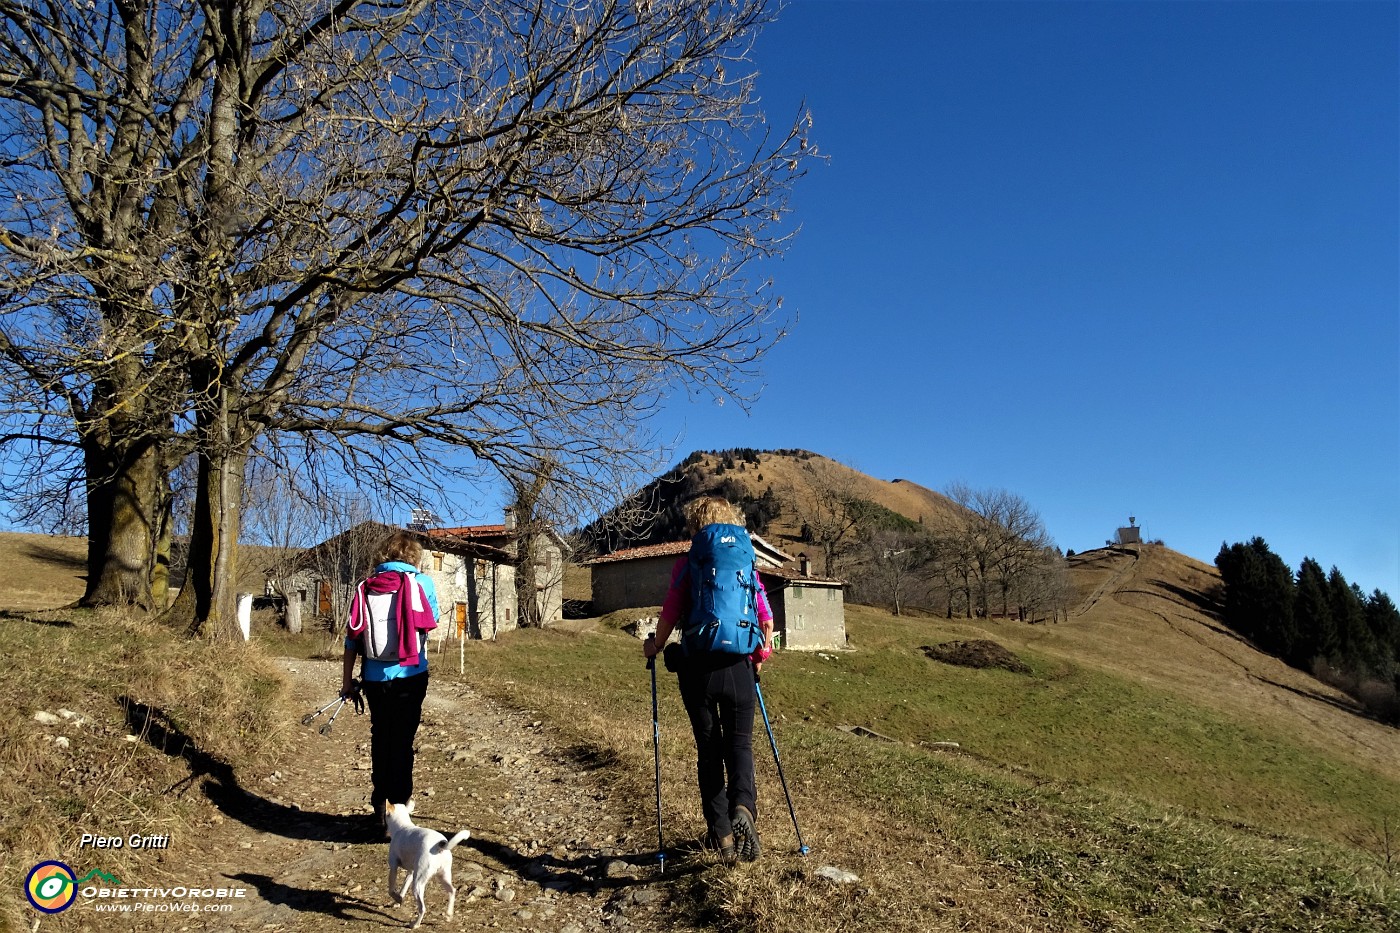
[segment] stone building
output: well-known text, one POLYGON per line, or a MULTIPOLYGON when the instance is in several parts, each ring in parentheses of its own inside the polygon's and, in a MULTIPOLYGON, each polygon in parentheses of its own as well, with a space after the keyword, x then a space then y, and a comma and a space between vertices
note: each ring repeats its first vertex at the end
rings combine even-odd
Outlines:
MULTIPOLYGON (((431 577, 436 588, 439 610, 438 627, 429 637, 434 640, 456 637, 487 640, 519 627, 520 619, 516 582, 516 532, 508 517, 505 524, 414 530, 425 546, 416 565, 431 577)), ((280 584, 289 605, 288 613, 315 617, 343 626, 354 587, 370 569, 380 543, 397 528, 367 521, 302 553, 295 574, 280 584)), ((548 625, 562 619, 563 541, 548 533, 536 550, 534 590, 541 624, 548 625)))
MULTIPOLYGON (((800 649, 843 648, 846 642, 844 623, 844 587, 841 581, 813 576, 805 555, 795 559, 752 533, 758 569, 774 615, 775 632, 782 647, 800 649)), ((590 568, 594 614, 601 615, 624 609, 654 609, 663 603, 676 558, 689 552, 690 542, 686 540, 616 551, 583 563, 590 568)))

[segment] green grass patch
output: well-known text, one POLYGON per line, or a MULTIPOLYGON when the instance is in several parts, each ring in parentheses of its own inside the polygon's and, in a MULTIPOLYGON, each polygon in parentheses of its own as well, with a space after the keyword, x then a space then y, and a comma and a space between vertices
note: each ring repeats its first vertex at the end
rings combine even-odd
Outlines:
POLYGON ((806 656, 785 654, 770 676, 774 705, 802 712, 820 723, 862 725, 908 743, 958 742, 965 753, 1047 779, 1115 791, 1217 820, 1252 824, 1273 832, 1307 835, 1348 844, 1400 825, 1400 785, 1362 766, 1330 756, 1285 734, 1231 720, 1228 716, 1120 677, 1024 651, 1017 655, 1033 669, 1030 675, 958 667, 928 660, 918 646, 969 636, 966 627, 935 620, 903 620, 855 606, 847 625, 858 651, 806 656))
MULTIPOLYGON (((754 866, 701 874, 684 883, 708 923, 722 929, 801 933, 813 929, 966 930, 1362 931, 1394 930, 1400 922, 1400 889, 1387 845, 1400 820, 1400 789, 1389 779, 1291 738, 1098 670, 1022 651, 1031 674, 957 668, 928 660, 918 646, 971 635, 968 625, 928 619, 908 620, 853 606, 847 624, 857 651, 817 654, 782 652, 765 670, 763 688, 804 835, 815 851, 807 860, 791 856, 793 837, 760 722, 756 741, 767 856, 754 866), (809 871, 828 860, 859 873, 863 881, 852 888, 815 884, 809 871), (857 738, 835 727, 861 724, 897 740, 892 743, 857 738)), ((652 779, 649 682, 636 640, 603 626, 586 635, 531 631, 467 649, 467 679, 497 696, 544 713, 568 735, 608 755, 609 781, 646 818, 652 779)), ((670 674, 660 673, 667 826, 694 824, 693 748, 670 674)))

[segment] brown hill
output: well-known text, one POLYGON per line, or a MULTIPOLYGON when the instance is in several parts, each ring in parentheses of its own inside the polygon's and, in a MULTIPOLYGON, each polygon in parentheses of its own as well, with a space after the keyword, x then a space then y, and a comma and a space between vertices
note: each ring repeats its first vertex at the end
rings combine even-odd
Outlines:
MULTIPOLYGON (((783 452, 759 452, 757 465, 747 463, 744 468, 726 471, 725 475, 743 484, 755 495, 761 495, 765 488, 771 487, 785 507, 783 514, 772 523, 768 537, 776 541, 795 542, 798 538, 803 516, 818 508, 816 500, 823 490, 832 490, 874 503, 914 522, 939 528, 958 513, 958 507, 942 494, 904 479, 881 480, 819 454, 783 452)), ((704 454, 701 464, 712 473, 718 457, 704 454)))
POLYGON ((1158 544, 1094 549, 1068 559, 1078 602, 1065 623, 1041 626, 1005 625, 997 629, 1017 642, 1071 661, 1109 670, 1258 724, 1279 724, 1317 746, 1364 762, 1385 774, 1400 779, 1400 748, 1395 729, 1373 720, 1351 698, 1332 687, 1257 650, 1218 621, 1220 578, 1216 568, 1158 544))
POLYGON ((958 506, 939 493, 903 479, 880 480, 819 454, 798 450, 768 451, 695 451, 672 470, 645 486, 636 498, 661 516, 659 521, 636 534, 615 537, 602 530, 603 522, 584 530, 601 543, 600 550, 674 540, 682 536, 681 506, 692 498, 705 493, 718 493, 736 502, 757 501, 766 494, 778 504, 779 514, 761 531, 766 539, 786 550, 800 546, 800 528, 819 508, 824 493, 868 502, 931 528, 940 528, 958 514, 958 506))

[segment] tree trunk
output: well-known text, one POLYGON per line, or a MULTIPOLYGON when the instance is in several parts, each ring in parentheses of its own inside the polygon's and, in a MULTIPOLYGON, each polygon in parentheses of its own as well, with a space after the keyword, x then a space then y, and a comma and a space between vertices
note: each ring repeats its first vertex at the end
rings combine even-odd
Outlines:
POLYGON ((86 607, 109 606, 136 606, 148 611, 152 606, 151 565, 158 526, 159 456, 155 445, 148 441, 105 443, 94 438, 83 441, 87 474, 88 544, 88 577, 86 590, 78 605, 86 607))
POLYGON ((157 489, 159 500, 157 532, 153 544, 153 552, 151 564, 151 589, 153 606, 156 612, 163 612, 169 605, 169 586, 170 568, 173 540, 173 500, 169 484, 169 467, 162 458, 161 472, 157 480, 157 489))
POLYGON ((202 634, 217 638, 233 635, 236 629, 237 544, 241 517, 240 505, 246 453, 237 452, 224 456, 199 455, 198 479, 185 584, 170 611, 173 620, 187 624, 190 635, 202 634))

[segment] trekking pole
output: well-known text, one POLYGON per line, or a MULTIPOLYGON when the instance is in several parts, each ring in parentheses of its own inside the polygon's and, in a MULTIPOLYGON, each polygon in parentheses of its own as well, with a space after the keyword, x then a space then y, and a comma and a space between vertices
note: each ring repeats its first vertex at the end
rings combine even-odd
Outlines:
POLYGON ((784 776, 774 735, 764 701, 757 673, 755 673, 755 688, 763 718, 773 752, 778 773, 793 823, 795 832, 799 846, 799 853, 805 855, 809 853, 810 849, 803 841, 790 794, 784 776))
POLYGON ((322 726, 319 731, 321 735, 331 735, 333 723, 343 708, 348 699, 345 698, 339 698, 338 705, 325 725, 322 726))
POLYGON ((651 692, 654 758, 655 764, 656 810, 658 841, 658 858, 660 866, 660 872, 664 874, 665 862, 664 841, 662 831, 660 761, 659 752, 659 724, 655 660, 654 656, 646 661, 651 677, 651 692))
POLYGON ((322 707, 303 717, 301 721, 302 725, 310 725, 314 720, 341 701, 339 696, 322 707))

